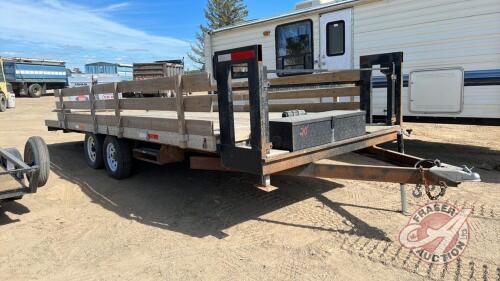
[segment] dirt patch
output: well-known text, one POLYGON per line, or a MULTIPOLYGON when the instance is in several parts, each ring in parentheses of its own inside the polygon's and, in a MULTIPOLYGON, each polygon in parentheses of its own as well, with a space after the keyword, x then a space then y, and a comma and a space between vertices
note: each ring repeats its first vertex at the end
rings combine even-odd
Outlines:
MULTIPOLYGON (((475 166, 485 182, 464 184, 459 188, 450 189, 445 199, 461 207, 472 207, 476 210, 469 221, 472 233, 469 247, 462 258, 446 266, 431 266, 419 260, 397 242, 397 235, 409 218, 398 213, 400 207, 398 185, 344 180, 303 179, 290 177, 276 177, 272 180, 280 189, 273 193, 265 193, 253 188, 253 177, 245 175, 190 171, 181 165, 161 167, 140 163, 136 164, 134 177, 123 182, 109 179, 105 172, 88 169, 83 158, 82 135, 47 132, 43 120, 52 116, 53 96, 39 99, 17 99, 19 108, 0 114, 0 146, 22 148, 29 135, 40 135, 48 142, 52 160, 52 172, 48 186, 17 202, 5 203, 0 207, 0 275, 5 280, 163 280, 167 279, 242 280, 359 280, 366 279, 381 280, 500 280, 500 230, 500 172, 494 169, 500 158, 500 127, 409 124, 415 133, 406 145, 406 152, 427 158, 438 158, 450 164, 475 166)), ((428 201, 424 198, 410 198, 412 211, 428 201)), ((339 161, 356 161, 355 156, 342 156, 339 161)))

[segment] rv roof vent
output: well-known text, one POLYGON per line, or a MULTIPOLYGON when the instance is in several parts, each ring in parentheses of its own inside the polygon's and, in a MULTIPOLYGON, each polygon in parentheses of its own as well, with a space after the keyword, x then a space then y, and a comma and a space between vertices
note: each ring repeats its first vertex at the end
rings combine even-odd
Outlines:
POLYGON ((313 5, 313 0, 308 0, 310 1, 306 1, 298 3, 297 3, 295 8, 296 10, 300 10, 308 8, 311 8, 313 5))
POLYGON ((301 2, 295 5, 296 10, 300 10, 310 8, 312 7, 321 5, 332 2, 339 2, 342 0, 310 0, 302 2, 301 2))

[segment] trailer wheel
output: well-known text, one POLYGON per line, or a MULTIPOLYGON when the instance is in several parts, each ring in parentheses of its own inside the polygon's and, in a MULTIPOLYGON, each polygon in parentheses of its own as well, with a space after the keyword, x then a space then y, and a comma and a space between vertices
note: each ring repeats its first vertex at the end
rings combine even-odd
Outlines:
POLYGON ((2 92, 0 92, 0 112, 5 112, 7 108, 7 99, 4 93, 2 92))
POLYGON ((42 96, 43 89, 41 85, 39 84, 33 84, 29 86, 28 91, 30 96, 34 98, 38 98, 42 96))
POLYGON ((47 183, 50 171, 50 161, 49 152, 47 146, 42 138, 37 136, 29 138, 25 146, 24 155, 24 161, 27 165, 32 166, 38 165, 39 169, 39 174, 37 179, 32 179, 29 175, 27 179, 31 182, 34 180, 38 182, 38 187, 42 187, 47 183))
POLYGON ((104 141, 103 150, 103 156, 106 169, 108 173, 112 178, 120 180, 130 177, 132 170, 132 164, 133 162, 131 150, 128 140, 121 139, 111 136, 107 136, 104 141))
POLYGON ((84 152, 86 161, 89 166, 94 169, 102 169, 104 166, 103 150, 104 136, 102 135, 97 135, 92 133, 88 133, 85 135, 84 148, 84 152))

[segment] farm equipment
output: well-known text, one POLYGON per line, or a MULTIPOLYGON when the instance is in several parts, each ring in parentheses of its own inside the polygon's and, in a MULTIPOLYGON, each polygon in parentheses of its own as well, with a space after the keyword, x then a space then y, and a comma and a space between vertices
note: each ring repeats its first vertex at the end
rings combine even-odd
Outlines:
MULTIPOLYGON (((217 85, 212 85, 208 74, 187 75, 139 81, 127 81, 118 83, 56 91, 58 120, 46 120, 48 130, 85 133, 85 157, 90 167, 98 169, 105 167, 110 177, 123 180, 131 175, 132 158, 162 165, 167 163, 188 161, 191 169, 237 172, 257 175, 256 187, 269 192, 277 189, 271 183, 271 175, 277 174, 297 176, 348 179, 400 183, 405 197, 406 191, 404 184, 413 184, 424 189, 431 199, 443 196, 448 186, 456 186, 465 181, 480 181, 479 175, 466 168, 457 167, 404 154, 404 136, 401 99, 403 53, 393 53, 361 57, 362 69, 291 76, 267 79, 267 74, 280 71, 266 69, 262 64, 261 46, 252 46, 215 53, 214 59, 217 85), (371 107, 371 75, 377 64, 388 80, 386 121, 382 124, 373 122, 371 107), (398 166, 348 165, 317 164, 319 160, 330 158, 351 152, 358 152, 398 166), (175 91, 175 98, 118 98, 121 92, 157 92, 166 90, 175 91), (397 142, 398 152, 383 149, 379 146, 389 142, 397 142), (90 96, 88 101, 76 102, 63 99, 82 95, 90 96), (205 95, 185 96, 185 93, 217 91, 217 95, 205 95), (97 96, 104 93, 113 93, 114 100, 97 100, 97 96), (232 81, 236 69, 245 71, 236 75, 248 81, 232 81), (300 122, 281 115, 299 114, 300 122), (433 185, 439 187, 439 195, 431 194, 433 185), (352 98, 349 102, 339 102, 339 96, 352 98), (277 145, 278 138, 284 141, 282 146, 277 145), (270 123, 279 129, 270 130, 270 123), (359 103, 353 98, 359 97, 359 103)), ((294 70, 298 72, 317 72, 313 70, 294 70)))
POLYGON ((20 152, 14 148, 8 148, 4 149, 0 148, 0 202, 3 200, 20 200, 24 195, 29 194, 36 193, 38 188, 44 186, 48 180, 50 169, 50 161, 48 149, 43 139, 39 137, 30 137, 27 142, 24 149, 24 159, 20 152))

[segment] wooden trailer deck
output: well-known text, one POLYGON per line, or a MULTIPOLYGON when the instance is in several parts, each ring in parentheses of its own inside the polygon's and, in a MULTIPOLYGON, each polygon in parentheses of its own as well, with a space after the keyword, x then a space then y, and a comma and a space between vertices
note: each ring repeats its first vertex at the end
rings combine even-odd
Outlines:
MULTIPOLYGON (((84 133, 88 132, 102 134, 208 152, 217 152, 217 145, 220 134, 217 106, 217 95, 209 95, 208 92, 216 89, 211 83, 210 77, 205 73, 138 81, 126 81, 118 83, 97 85, 90 87, 69 88, 60 90, 55 92, 57 118, 45 121, 49 130, 60 130, 84 133), (120 98, 121 93, 160 93, 166 90, 170 90, 178 94, 173 98, 156 97, 152 98, 120 98), (112 99, 102 99, 102 95, 112 96, 112 99), (198 94, 191 95, 194 91, 198 94)), ((360 71, 343 71, 337 72, 278 78, 269 80, 270 86, 277 87, 288 86, 282 90, 274 90, 269 93, 269 119, 279 118, 284 110, 304 109, 311 113, 337 109, 342 110, 359 109, 359 103, 354 101, 360 94, 360 86, 356 84, 360 79, 360 71), (339 97, 350 97, 351 102, 337 102, 339 97), (322 84, 322 86, 305 88, 300 86, 322 84)), ((234 94, 234 101, 240 101, 240 105, 235 105, 235 137, 237 142, 244 142, 249 139, 250 129, 249 105, 242 102, 248 100, 247 83, 235 83, 233 87, 243 90, 234 94)), ((395 131, 389 126, 367 126, 367 132, 371 134, 382 131, 395 131)))

